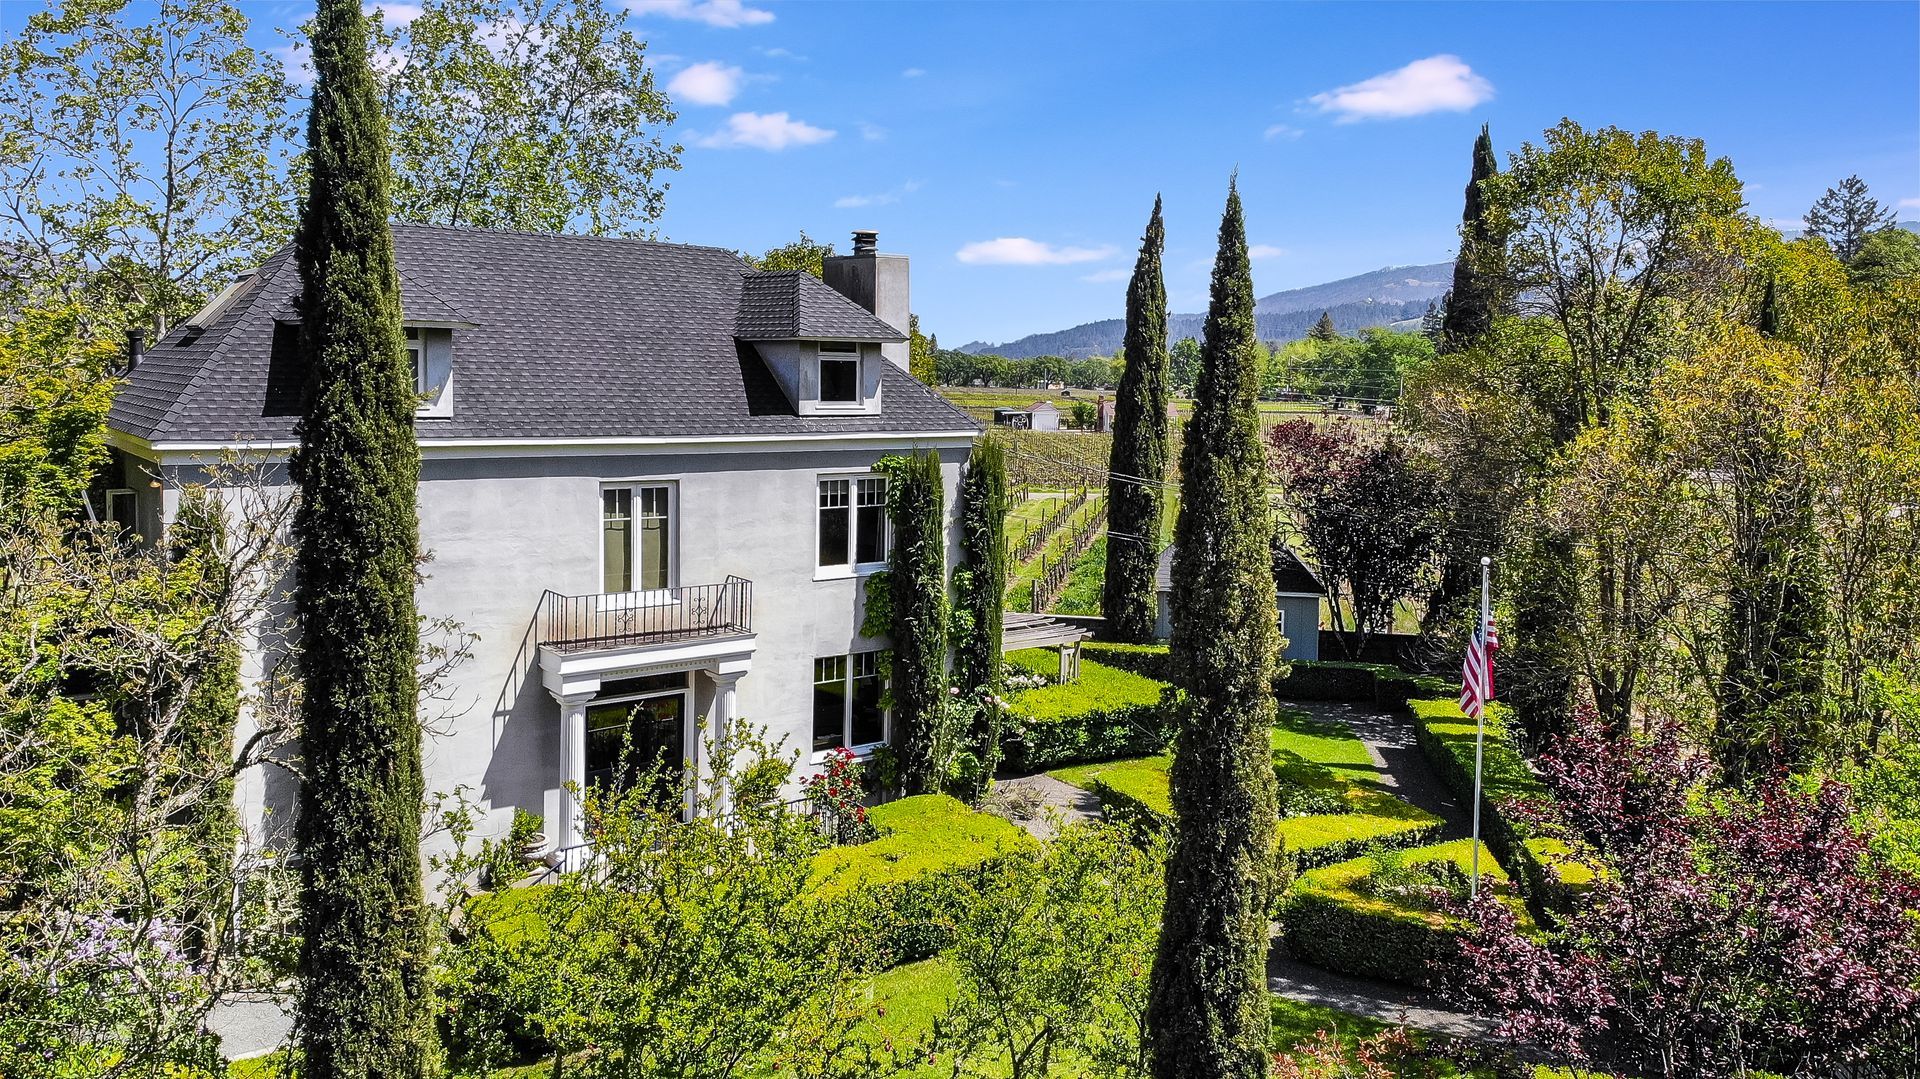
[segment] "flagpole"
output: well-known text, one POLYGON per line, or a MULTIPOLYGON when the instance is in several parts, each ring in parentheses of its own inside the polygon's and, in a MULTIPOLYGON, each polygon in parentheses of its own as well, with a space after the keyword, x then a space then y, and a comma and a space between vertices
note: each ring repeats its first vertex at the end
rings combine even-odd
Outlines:
MULTIPOLYGON (((1483 700, 1478 711, 1472 813, 1472 874, 1470 880, 1470 897, 1476 898, 1479 875, 1480 825, 1482 794, 1482 772, 1484 756, 1484 717, 1487 703, 1483 700)), ((1481 660, 1483 673, 1488 665, 1485 637, 1490 619, 1490 557, 1483 556, 1480 560, 1482 576, 1480 619, 1477 634, 1482 641, 1481 660)))

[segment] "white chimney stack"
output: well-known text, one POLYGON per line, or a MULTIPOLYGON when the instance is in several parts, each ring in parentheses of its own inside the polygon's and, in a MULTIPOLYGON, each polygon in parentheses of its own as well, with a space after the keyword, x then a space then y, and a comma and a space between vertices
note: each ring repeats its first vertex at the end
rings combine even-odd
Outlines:
MULTIPOLYGON (((907 256, 878 253, 876 230, 860 229, 853 232, 852 254, 826 257, 823 267, 824 282, 905 335, 909 333, 910 308, 909 295, 909 264, 907 256)), ((881 345, 882 354, 902 370, 910 369, 910 343, 903 341, 881 345)))

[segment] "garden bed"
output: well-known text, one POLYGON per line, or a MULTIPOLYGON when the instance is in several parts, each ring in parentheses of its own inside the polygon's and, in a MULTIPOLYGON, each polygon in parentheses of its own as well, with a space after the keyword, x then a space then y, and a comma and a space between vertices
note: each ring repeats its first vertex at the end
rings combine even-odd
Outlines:
MULTIPOLYGON (((1404 851, 1355 858, 1303 873, 1285 899, 1282 910, 1283 936, 1290 951, 1304 961, 1340 973, 1423 987, 1434 984, 1436 967, 1455 958, 1462 922, 1444 911, 1449 898, 1461 895, 1472 863, 1473 841, 1458 840, 1404 851)), ((1479 864, 1483 887, 1491 886, 1514 911, 1524 932, 1538 932, 1524 904, 1513 891, 1511 879, 1483 844, 1479 864)))
MULTIPOLYGON (((1482 768, 1481 832, 1486 843, 1516 875, 1516 884, 1542 921, 1551 921, 1554 913, 1569 910, 1577 896, 1593 878, 1591 868, 1568 857, 1566 843, 1540 829, 1519 812, 1527 801, 1551 801, 1552 795, 1528 766, 1506 726, 1510 711, 1495 702, 1487 708, 1482 768)), ((1466 805, 1472 803, 1476 746, 1476 724, 1464 714, 1455 700, 1409 700, 1417 741, 1443 781, 1466 805)))
MULTIPOLYGON (((1019 772, 1039 771, 1077 763, 1143 756, 1164 750, 1171 734, 1163 704, 1164 683, 1083 657, 1078 680, 1070 683, 1052 683, 1011 693, 1011 719, 1002 749, 1009 768, 1019 772)), ((1058 672, 1058 656, 1049 649, 1031 649, 1009 653, 1006 660, 1031 675, 1048 678, 1058 672)))

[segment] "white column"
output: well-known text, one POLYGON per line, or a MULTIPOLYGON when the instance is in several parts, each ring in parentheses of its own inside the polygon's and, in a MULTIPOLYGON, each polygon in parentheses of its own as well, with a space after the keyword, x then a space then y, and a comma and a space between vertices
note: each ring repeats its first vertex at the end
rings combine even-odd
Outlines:
POLYGON ((555 697, 561 705, 561 771, 560 821, 557 830, 557 848, 562 850, 579 845, 582 841, 580 791, 584 789, 586 778, 586 707, 593 697, 591 693, 555 697))
MULTIPOLYGON (((737 683, 745 671, 729 671, 724 668, 708 673, 715 686, 708 736, 717 744, 724 746, 731 737, 733 724, 737 718, 737 683)), ((713 775, 713 763, 709 760, 704 763, 707 776, 715 785, 716 811, 724 817, 732 810, 731 794, 722 778, 713 775)))

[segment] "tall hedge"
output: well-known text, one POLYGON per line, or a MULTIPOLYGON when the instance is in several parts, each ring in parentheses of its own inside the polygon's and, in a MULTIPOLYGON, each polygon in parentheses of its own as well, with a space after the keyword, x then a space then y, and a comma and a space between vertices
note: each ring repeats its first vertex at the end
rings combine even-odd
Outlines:
POLYGON ((939 455, 931 450, 883 462, 889 478, 889 503, 894 542, 888 582, 891 590, 891 689, 894 749, 898 755, 901 785, 908 795, 940 792, 952 744, 952 733, 946 729, 947 597, 945 567, 946 534, 943 485, 939 455))
POLYGON ((998 766, 1005 715, 996 702, 1004 690, 1002 674, 1002 600, 1006 585, 1005 521, 1007 512, 1007 484, 1004 447, 998 439, 988 435, 974 446, 961 489, 961 546, 965 564, 957 591, 962 617, 955 620, 960 634, 954 645, 953 683, 982 706, 974 717, 968 744, 976 764, 970 772, 968 796, 978 797, 998 766))
POLYGON ((1157 196, 1127 293, 1123 372, 1117 389, 1108 483, 1108 531, 1102 608, 1111 637, 1122 642, 1144 643, 1153 639, 1157 619, 1156 572, 1161 542, 1161 521, 1167 458, 1169 360, 1167 338, 1167 306, 1162 269, 1164 234, 1161 199, 1157 196))
POLYGON ((310 41, 315 82, 308 124, 310 179, 295 239, 302 291, 301 355, 308 378, 300 448, 292 463, 302 496, 295 520, 304 691, 301 789, 296 833, 302 876, 299 1024, 303 1079, 391 1079, 423 1075, 427 1064, 426 934, 418 847, 423 793, 417 711, 415 575, 418 545, 415 498, 418 470, 413 375, 404 359, 398 286, 392 248, 385 120, 368 60, 368 32, 357 0, 320 0, 310 41))
POLYGON ((1194 412, 1186 427, 1173 573, 1171 663, 1177 685, 1185 691, 1169 778, 1175 823, 1167 870, 1167 898, 1151 984, 1148 1017, 1155 1079, 1253 1079, 1267 1075, 1270 1016, 1265 970, 1274 867, 1275 781, 1267 734, 1275 713, 1272 689, 1278 640, 1271 546, 1274 527, 1256 401, 1254 297, 1238 183, 1231 187, 1220 229, 1194 412))

